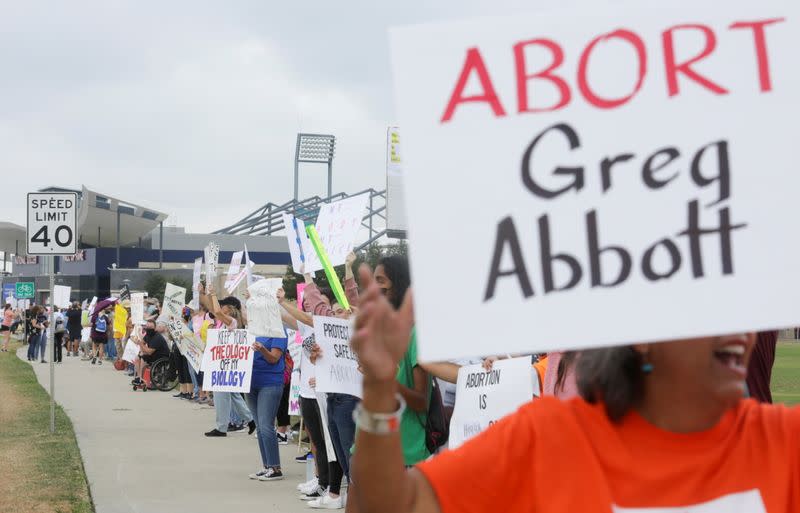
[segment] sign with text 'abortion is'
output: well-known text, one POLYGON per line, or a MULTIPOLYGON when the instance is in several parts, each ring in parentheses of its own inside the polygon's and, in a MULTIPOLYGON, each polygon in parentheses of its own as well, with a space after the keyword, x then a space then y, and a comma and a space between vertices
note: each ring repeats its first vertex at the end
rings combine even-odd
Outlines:
POLYGON ((420 357, 427 361, 480 354, 586 347, 710 335, 797 325, 800 289, 784 285, 800 281, 800 264, 794 256, 800 244, 789 230, 800 182, 796 168, 794 123, 800 116, 800 73, 795 53, 800 44, 800 3, 784 1, 671 8, 618 8, 611 11, 551 12, 393 30, 392 49, 398 113, 403 131, 404 166, 420 357), (442 280, 440 262, 444 249, 452 254, 450 272, 473 280, 442 280), (444 295, 458 298, 458 315, 470 322, 452 323, 453 303, 439 300, 444 295), (480 333, 497 333, 489 349, 480 333), (442 210, 441 191, 453 191, 442 210), (429 230, 431 218, 446 230, 429 230))
POLYGON ((314 316, 314 330, 315 340, 322 352, 316 361, 316 391, 341 393, 362 397, 362 375, 358 368, 358 361, 357 356, 351 348, 349 343, 352 330, 352 324, 350 320, 330 317, 314 316))
POLYGON ((534 391, 531 359, 526 357, 496 361, 490 371, 486 371, 481 364, 464 366, 459 369, 457 384, 456 400, 450 425, 449 448, 454 449, 481 432, 532 399, 534 391))
POLYGON ((255 340, 255 336, 246 330, 224 330, 210 329, 207 333, 206 347, 202 359, 202 369, 204 373, 203 390, 217 392, 232 392, 249 393, 252 376, 252 371, 254 356, 252 345, 255 340))

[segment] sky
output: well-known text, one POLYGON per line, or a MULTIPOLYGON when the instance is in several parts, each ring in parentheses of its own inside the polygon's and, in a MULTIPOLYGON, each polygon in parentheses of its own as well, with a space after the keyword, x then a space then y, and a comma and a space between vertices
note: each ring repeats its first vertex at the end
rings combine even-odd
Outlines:
MULTIPOLYGON (((388 27, 527 11, 543 2, 506 0, 488 2, 475 0, 384 2, 380 1, 290 2, 268 0, 219 2, 119 0, 52 2, 2 0, 0 46, 0 220, 25 225, 25 194, 47 186, 86 187, 169 214, 167 225, 185 226, 190 232, 204 232, 230 225, 266 202, 282 203, 292 198, 294 145, 297 132, 333 133, 337 137, 333 192, 355 192, 368 188, 385 189, 385 143, 387 127, 395 122, 388 38, 388 27)), ((300 197, 326 192, 326 166, 308 165, 301 168, 300 197)))

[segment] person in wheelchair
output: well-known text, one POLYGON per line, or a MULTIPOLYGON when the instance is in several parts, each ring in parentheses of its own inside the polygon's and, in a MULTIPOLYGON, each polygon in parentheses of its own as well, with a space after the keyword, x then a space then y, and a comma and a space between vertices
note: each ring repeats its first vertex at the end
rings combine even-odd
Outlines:
POLYGON ((161 358, 169 358, 170 354, 170 350, 164 335, 167 329, 167 322, 165 318, 160 318, 155 321, 148 320, 145 326, 145 334, 144 338, 135 340, 140 349, 140 357, 137 361, 135 366, 136 376, 131 384, 138 385, 143 384, 142 377, 142 373, 145 367, 151 365, 161 358))

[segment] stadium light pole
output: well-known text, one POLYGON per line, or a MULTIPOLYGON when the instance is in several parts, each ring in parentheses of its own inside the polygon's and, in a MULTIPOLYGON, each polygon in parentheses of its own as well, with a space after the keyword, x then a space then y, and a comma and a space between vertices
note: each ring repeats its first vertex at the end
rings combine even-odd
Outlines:
POLYGON ((327 194, 328 197, 332 196, 332 163, 335 151, 335 136, 331 135, 317 134, 298 133, 297 137, 294 167, 294 199, 296 202, 299 198, 299 163, 312 163, 327 164, 328 171, 327 194))

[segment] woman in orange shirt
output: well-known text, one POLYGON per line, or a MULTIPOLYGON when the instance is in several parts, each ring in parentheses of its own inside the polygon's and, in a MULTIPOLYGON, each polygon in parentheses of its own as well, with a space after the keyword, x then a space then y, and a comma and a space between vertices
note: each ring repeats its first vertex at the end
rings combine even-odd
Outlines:
POLYGON ((413 320, 410 299, 397 312, 387 304, 366 272, 360 274, 365 287, 353 342, 363 371, 363 402, 358 417, 354 479, 358 483, 347 509, 364 512, 441 512, 666 513, 795 513, 800 511, 800 409, 760 404, 743 398, 746 369, 755 338, 753 333, 583 351, 577 363, 578 386, 583 397, 568 401, 546 398, 531 402, 455 450, 446 452, 405 473, 396 418, 403 405, 397 398, 393 377, 413 320))

